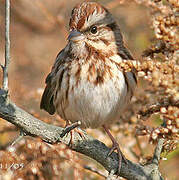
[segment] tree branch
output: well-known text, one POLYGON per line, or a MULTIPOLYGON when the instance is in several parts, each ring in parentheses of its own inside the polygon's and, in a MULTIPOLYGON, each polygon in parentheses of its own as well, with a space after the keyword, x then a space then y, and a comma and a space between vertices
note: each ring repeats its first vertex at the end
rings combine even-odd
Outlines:
MULTIPOLYGON (((84 133, 85 141, 79 134, 74 132, 73 137, 73 143, 71 149, 94 159, 102 165, 108 172, 114 171, 118 175, 122 177, 126 178, 130 180, 141 180, 156 179, 156 178, 161 179, 160 173, 158 169, 158 165, 154 164, 154 161, 150 164, 143 166, 139 164, 134 163, 128 160, 127 165, 123 160, 121 169, 120 174, 117 173, 118 165, 118 157, 117 153, 113 152, 109 157, 107 156, 110 150, 107 146, 101 142, 84 133), (152 177, 154 173, 155 171, 155 179, 152 177)), ((27 135, 35 137, 40 137, 44 141, 52 144, 60 142, 64 143, 68 145, 71 137, 70 133, 65 136, 61 139, 61 135, 64 131, 64 128, 48 124, 34 117, 25 111, 14 104, 14 103, 7 99, 7 92, 1 89, 0 90, 0 118, 2 118, 13 124, 17 127, 24 131, 27 135)), ((157 154, 161 151, 156 150, 157 154)))
POLYGON ((160 112, 161 107, 165 107, 168 108, 170 106, 174 106, 178 107, 179 106, 179 102, 177 99, 176 101, 174 100, 170 97, 167 97, 160 100, 160 101, 156 103, 151 105, 144 110, 140 110, 137 114, 139 114, 141 118, 142 117, 148 117, 153 114, 159 112, 160 112))

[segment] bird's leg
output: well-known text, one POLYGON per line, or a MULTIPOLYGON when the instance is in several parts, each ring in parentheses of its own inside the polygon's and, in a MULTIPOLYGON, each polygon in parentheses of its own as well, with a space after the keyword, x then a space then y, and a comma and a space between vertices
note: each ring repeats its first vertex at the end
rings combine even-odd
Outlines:
POLYGON ((121 151, 119 145, 115 139, 110 132, 108 128, 104 125, 103 126, 103 127, 106 133, 107 133, 111 140, 113 144, 112 143, 112 147, 109 153, 108 154, 109 157, 112 153, 113 152, 116 150, 117 150, 118 156, 119 157, 118 172, 120 172, 121 167, 122 163, 122 159, 124 159, 125 163, 127 163, 127 160, 121 151))
POLYGON ((60 136, 63 138, 64 136, 70 132, 71 136, 69 144, 69 146, 73 144, 73 134, 74 132, 72 131, 76 131, 80 136, 80 137, 84 137, 83 132, 79 129, 78 128, 79 125, 80 127, 81 123, 82 122, 78 121, 76 122, 71 124, 69 120, 66 120, 66 124, 64 129, 60 136))

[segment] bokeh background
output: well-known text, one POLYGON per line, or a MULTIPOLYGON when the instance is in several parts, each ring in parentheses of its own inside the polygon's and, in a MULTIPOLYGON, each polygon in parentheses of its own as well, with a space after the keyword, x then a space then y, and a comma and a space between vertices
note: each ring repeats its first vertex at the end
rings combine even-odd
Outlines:
MULTIPOLYGON (((68 25, 72 8, 81 1, 77 0, 66 1, 60 0, 40 0, 36 1, 22 0, 11 0, 11 24, 10 28, 11 48, 11 62, 9 72, 9 86, 11 99, 19 106, 42 120, 55 125, 64 126, 65 122, 56 115, 52 116, 41 110, 39 106, 42 93, 45 86, 45 79, 51 68, 58 52, 64 47, 67 42, 68 25)), ((13 148, 8 145, 18 136, 18 129, 4 120, 0 119, 0 156, 2 160, 0 164, 0 179, 69 179, 91 179, 96 180, 104 179, 103 177, 85 169, 84 164, 93 167, 106 174, 106 171, 98 164, 94 161, 77 153, 73 152, 63 145, 50 146, 42 142, 38 139, 28 137, 15 144, 13 148), (4 164, 12 164, 13 162, 18 164, 23 163, 23 168, 15 168, 11 171, 8 171, 4 164), (8 163, 4 162, 8 159, 8 163)), ((143 3, 130 0, 123 1, 115 0, 97 0, 111 11, 120 26, 126 44, 136 59, 141 59, 141 53, 151 45, 155 37, 151 25, 151 19, 150 8, 143 3)), ((155 147, 149 143, 148 137, 135 137, 135 125, 129 125, 136 122, 134 118, 129 122, 121 121, 111 127, 112 132, 120 144, 122 150, 128 159, 136 162, 143 161, 151 156, 155 147)), ((160 163, 161 172, 167 180, 177 180, 179 176, 179 151, 176 150, 168 154, 163 154, 163 159, 160 163)), ((0 0, 0 63, 4 64, 4 28, 5 0, 0 0)), ((102 129, 88 129, 87 132, 96 138, 102 141, 109 146, 111 145, 110 139, 105 134, 102 129)), ((155 118, 144 123, 149 125, 156 126, 161 122, 155 118)), ((139 89, 136 94, 140 93, 141 82, 139 85, 139 89)), ((0 72, 0 78, 2 81, 2 72, 0 72)))

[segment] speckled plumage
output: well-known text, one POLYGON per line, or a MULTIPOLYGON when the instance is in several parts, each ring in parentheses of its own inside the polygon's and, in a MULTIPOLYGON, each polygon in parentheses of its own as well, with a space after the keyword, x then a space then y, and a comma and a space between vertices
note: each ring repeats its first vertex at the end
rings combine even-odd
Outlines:
POLYGON ((136 79, 133 72, 128 72, 126 73, 122 72, 119 66, 120 62, 124 59, 132 60, 133 59, 128 50, 124 47, 122 37, 119 28, 111 14, 103 7, 97 3, 91 2, 85 2, 78 5, 73 9, 70 21, 70 32, 69 41, 66 46, 58 55, 51 71, 46 80, 46 87, 41 100, 41 108, 52 114, 56 113, 65 120, 73 122, 77 121, 81 121, 83 128, 96 128, 104 125, 108 125, 118 120, 120 115, 129 103, 136 85, 136 79), (97 28, 97 33, 93 34, 91 30, 95 25, 97 28))

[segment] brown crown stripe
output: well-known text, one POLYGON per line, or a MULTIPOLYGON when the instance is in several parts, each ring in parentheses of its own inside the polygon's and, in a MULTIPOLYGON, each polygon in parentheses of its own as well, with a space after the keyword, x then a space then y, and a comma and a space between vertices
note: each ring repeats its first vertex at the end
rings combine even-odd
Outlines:
POLYGON ((78 21, 77 25, 77 29, 79 29, 80 30, 83 26, 85 23, 86 18, 84 16, 78 21))
POLYGON ((95 11, 95 9, 98 14, 100 13, 103 14, 105 10, 106 9, 102 7, 98 4, 94 2, 92 2, 89 4, 83 3, 79 4, 72 10, 70 22, 69 24, 70 28, 76 28, 80 30, 83 26, 86 20, 87 22, 88 20, 90 15, 92 15, 95 11))

